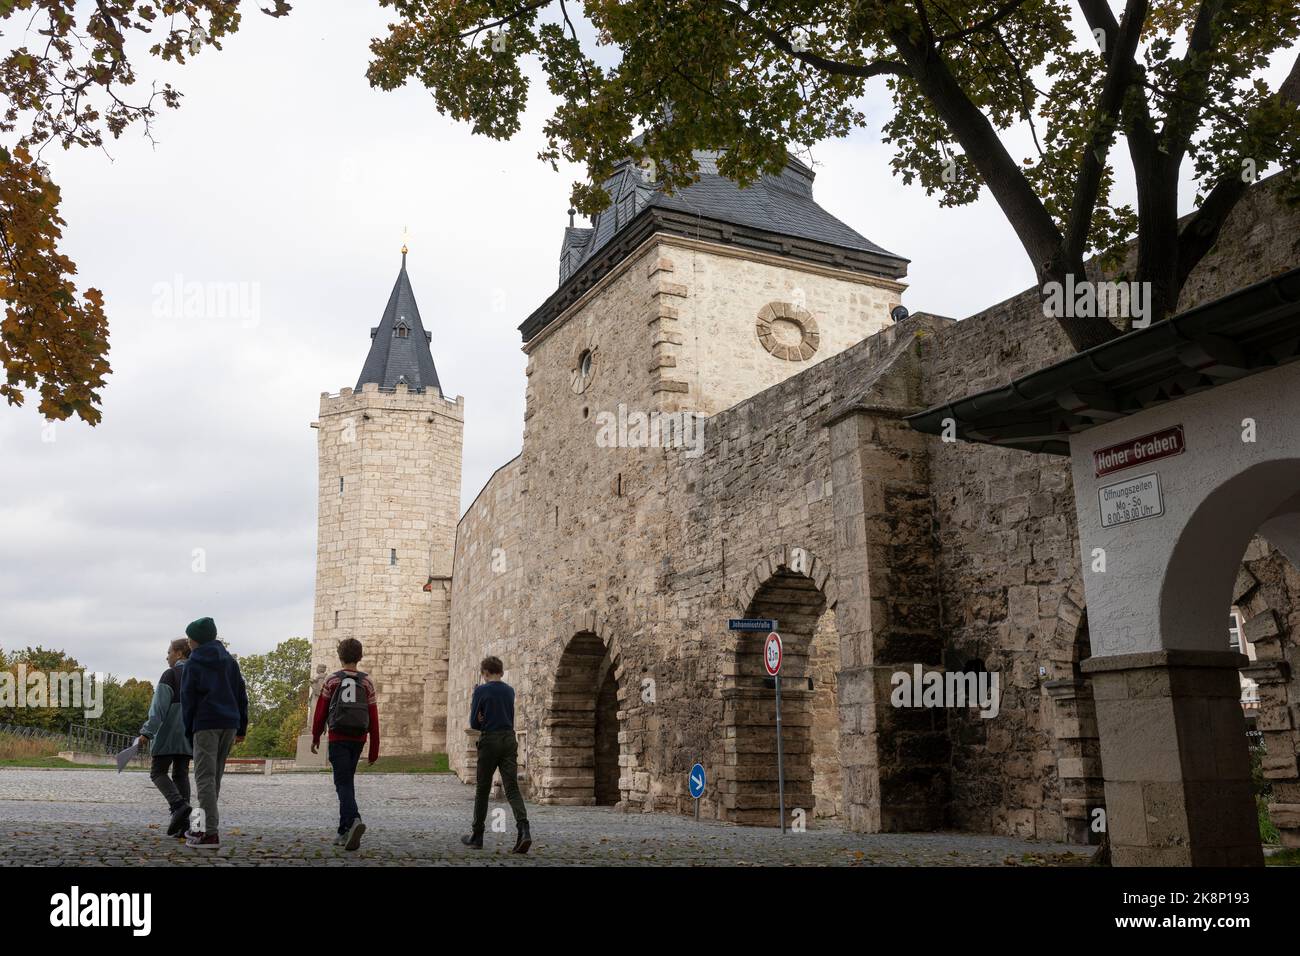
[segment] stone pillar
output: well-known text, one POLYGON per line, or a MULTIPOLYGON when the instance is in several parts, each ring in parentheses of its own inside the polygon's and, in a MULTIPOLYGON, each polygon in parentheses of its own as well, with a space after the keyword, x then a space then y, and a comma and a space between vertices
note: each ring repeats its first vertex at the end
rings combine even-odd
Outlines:
POLYGON ((1092 680, 1105 783, 1108 830, 1115 866, 1193 866, 1263 865, 1240 696, 1239 668, 1247 658, 1232 651, 1163 650, 1089 658, 1080 667, 1092 680))
POLYGON ((1101 834, 1093 826, 1095 812, 1105 807, 1103 772, 1098 750, 1097 723, 1091 685, 1087 681, 1076 678, 1051 680, 1043 686, 1053 703, 1053 727, 1058 749, 1057 765, 1065 839, 1069 842, 1083 845, 1100 843, 1101 834))
MULTIPOLYGON (((1293 706, 1288 698, 1293 689, 1289 664, 1284 660, 1266 659, 1252 662, 1244 667, 1242 674, 1258 683, 1260 706, 1255 728, 1262 733, 1265 749, 1261 775, 1271 783, 1272 796, 1268 806, 1269 816, 1279 832, 1282 845, 1289 848, 1300 848, 1300 776, 1297 765, 1297 744, 1294 733, 1293 706)), ((1257 651, 1263 642, 1256 642, 1257 651)))
POLYGON ((942 643, 938 633, 938 610, 933 586, 934 562, 925 437, 907 427, 901 408, 860 402, 830 420, 837 603, 835 607, 842 665, 838 678, 844 798, 850 829, 869 832, 925 831, 942 828, 948 792, 950 745, 944 711, 891 707, 891 674, 911 670, 916 662, 932 670, 941 664, 942 643))

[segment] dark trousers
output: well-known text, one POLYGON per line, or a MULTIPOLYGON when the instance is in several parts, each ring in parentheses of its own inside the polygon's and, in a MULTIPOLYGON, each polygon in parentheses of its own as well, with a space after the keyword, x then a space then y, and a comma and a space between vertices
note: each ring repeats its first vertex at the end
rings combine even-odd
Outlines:
POLYGON ((167 801, 170 812, 174 812, 181 806, 189 804, 191 793, 189 779, 190 756, 182 755, 156 755, 152 757, 150 779, 167 801))
POLYGON ((525 806, 517 782, 517 741, 513 731, 483 732, 477 742, 476 792, 473 825, 473 832, 479 834, 484 830, 490 793, 495 772, 500 772, 506 797, 513 812, 517 827, 528 823, 525 806))
POLYGON ((340 808, 339 834, 345 833, 360 816, 355 796, 354 778, 364 744, 358 741, 333 741, 328 743, 328 754, 340 808))

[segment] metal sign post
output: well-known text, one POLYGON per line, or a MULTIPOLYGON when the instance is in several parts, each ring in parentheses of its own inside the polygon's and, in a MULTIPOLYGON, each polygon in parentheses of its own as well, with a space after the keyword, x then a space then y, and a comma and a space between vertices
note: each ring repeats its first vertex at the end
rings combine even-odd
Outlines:
POLYGON ((781 708, 781 684, 780 671, 783 658, 783 648, 779 634, 774 631, 769 634, 764 646, 764 665, 768 675, 774 678, 775 691, 777 751, 778 789, 780 824, 782 835, 786 832, 784 796, 783 751, 781 708))

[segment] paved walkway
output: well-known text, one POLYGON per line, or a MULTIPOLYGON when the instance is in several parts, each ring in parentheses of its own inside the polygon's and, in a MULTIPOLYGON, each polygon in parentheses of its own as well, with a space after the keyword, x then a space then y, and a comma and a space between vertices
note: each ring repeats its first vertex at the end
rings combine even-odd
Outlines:
POLYGON ((772 829, 739 827, 664 814, 624 813, 610 808, 529 806, 535 843, 528 856, 512 856, 513 824, 504 802, 491 805, 507 823, 505 834, 488 832, 484 851, 471 851, 458 843, 471 818, 473 790, 450 775, 369 774, 358 777, 358 797, 368 829, 361 849, 352 854, 332 846, 338 808, 329 776, 322 774, 226 775, 222 796, 222 849, 216 854, 190 850, 165 835, 166 809, 144 772, 0 769, 0 860, 3 864, 138 865, 173 863, 183 865, 429 865, 433 864, 562 865, 907 865, 984 866, 1082 864, 1087 858, 1078 848, 998 837, 957 834, 855 834, 824 825, 783 836, 772 829))

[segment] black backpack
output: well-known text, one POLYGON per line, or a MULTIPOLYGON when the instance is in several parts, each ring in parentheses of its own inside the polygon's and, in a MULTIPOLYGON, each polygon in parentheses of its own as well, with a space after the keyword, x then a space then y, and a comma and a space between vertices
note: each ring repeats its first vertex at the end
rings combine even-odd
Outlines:
POLYGON ((369 732, 369 698, 364 681, 367 675, 361 672, 350 674, 340 670, 335 676, 340 677, 340 683, 331 697, 327 719, 327 725, 330 731, 349 736, 363 736, 369 732))

